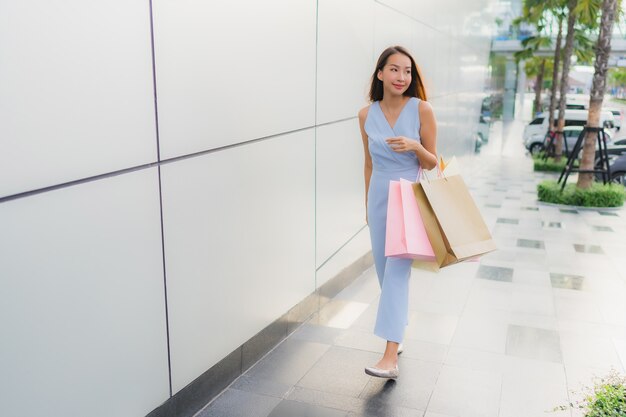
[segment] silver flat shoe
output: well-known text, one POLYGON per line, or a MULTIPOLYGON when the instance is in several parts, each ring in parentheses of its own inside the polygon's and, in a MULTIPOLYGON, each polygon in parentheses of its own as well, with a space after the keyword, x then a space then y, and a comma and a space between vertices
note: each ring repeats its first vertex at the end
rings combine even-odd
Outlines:
POLYGON ((365 373, 371 376, 382 378, 397 379, 399 375, 399 370, 397 364, 396 367, 392 369, 388 370, 380 369, 376 367, 365 367, 365 373))
POLYGON ((397 354, 401 354, 403 351, 403 345, 401 342, 398 347, 398 349, 397 354))

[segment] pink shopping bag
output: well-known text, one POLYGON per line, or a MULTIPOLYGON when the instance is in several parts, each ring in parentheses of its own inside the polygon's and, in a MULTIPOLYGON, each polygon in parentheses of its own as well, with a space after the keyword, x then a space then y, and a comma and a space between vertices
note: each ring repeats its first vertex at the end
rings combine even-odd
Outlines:
POLYGON ((422 220, 411 182, 402 179, 398 181, 390 181, 388 199, 385 251, 385 256, 432 261, 436 259, 422 220))

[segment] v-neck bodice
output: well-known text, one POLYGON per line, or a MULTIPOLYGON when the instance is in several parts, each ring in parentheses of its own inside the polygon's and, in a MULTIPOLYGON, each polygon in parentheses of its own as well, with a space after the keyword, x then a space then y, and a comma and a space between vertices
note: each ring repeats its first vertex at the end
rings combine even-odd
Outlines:
POLYGON ((371 104, 365 123, 364 127, 368 137, 368 146, 372 159, 374 171, 403 171, 417 169, 418 165, 418 161, 414 152, 409 152, 397 153, 387 144, 386 139, 398 136, 404 136, 411 139, 420 140, 419 135, 419 128, 420 126, 418 104, 419 106, 419 99, 412 97, 404 106, 395 123, 393 129, 389 124, 380 106, 380 102, 376 101, 371 104))

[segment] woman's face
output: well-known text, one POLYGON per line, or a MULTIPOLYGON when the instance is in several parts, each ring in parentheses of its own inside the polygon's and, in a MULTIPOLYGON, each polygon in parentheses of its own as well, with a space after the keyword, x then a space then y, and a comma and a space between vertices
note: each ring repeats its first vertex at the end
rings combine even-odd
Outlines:
POLYGON ((400 96, 407 90, 411 82, 411 60, 404 54, 397 53, 390 56, 382 70, 379 71, 377 75, 378 79, 382 81, 385 94, 388 94, 400 96))

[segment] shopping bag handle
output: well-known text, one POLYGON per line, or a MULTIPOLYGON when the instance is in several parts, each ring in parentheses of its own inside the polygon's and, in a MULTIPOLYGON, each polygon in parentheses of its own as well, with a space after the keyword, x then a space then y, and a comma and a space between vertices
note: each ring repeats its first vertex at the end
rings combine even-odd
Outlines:
MULTIPOLYGON (((430 183, 430 180, 426 174, 426 172, 422 167, 420 164, 418 171, 417 177, 415 183, 419 183, 422 176, 430 183)), ((447 179, 444 175, 438 160, 436 167, 437 169, 437 178, 443 178, 447 180, 447 179)))

